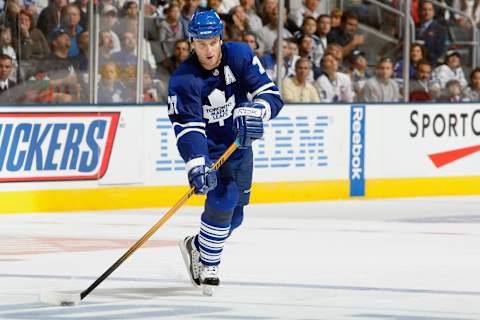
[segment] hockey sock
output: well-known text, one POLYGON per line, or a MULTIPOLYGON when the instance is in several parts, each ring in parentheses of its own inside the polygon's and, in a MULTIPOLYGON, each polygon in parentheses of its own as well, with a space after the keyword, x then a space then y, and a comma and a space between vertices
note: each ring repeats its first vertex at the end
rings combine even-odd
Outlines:
POLYGON ((201 221, 201 225, 200 232, 198 238, 200 253, 200 260, 203 265, 219 265, 225 241, 228 237, 230 228, 230 225, 215 225, 208 222, 202 217, 201 221))

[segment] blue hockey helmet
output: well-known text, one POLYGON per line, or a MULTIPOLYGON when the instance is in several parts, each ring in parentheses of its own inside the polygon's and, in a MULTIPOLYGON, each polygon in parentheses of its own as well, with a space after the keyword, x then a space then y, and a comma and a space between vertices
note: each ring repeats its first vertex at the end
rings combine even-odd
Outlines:
POLYGON ((223 40, 223 24, 218 14, 214 10, 202 8, 199 8, 194 14, 188 26, 188 31, 191 38, 202 39, 207 39, 212 38, 218 36, 223 40))

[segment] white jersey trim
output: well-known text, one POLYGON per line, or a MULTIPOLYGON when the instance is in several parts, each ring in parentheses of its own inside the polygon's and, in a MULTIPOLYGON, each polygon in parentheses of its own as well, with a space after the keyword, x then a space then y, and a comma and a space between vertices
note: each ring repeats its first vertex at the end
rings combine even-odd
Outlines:
POLYGON ((204 129, 196 128, 189 128, 181 131, 177 136, 177 141, 183 136, 188 133, 191 132, 198 132, 202 134, 206 137, 206 134, 204 129))
POLYGON ((269 88, 273 87, 276 85, 272 82, 271 82, 267 84, 262 86, 256 90, 252 93, 252 97, 255 97, 260 93, 264 91, 269 88))
POLYGON ((262 118, 265 122, 266 121, 270 120, 271 116, 271 106, 266 100, 260 99, 255 99, 254 102, 262 105, 265 107, 264 114, 262 118))
POLYGON ((178 126, 179 126, 183 128, 190 127, 200 127, 205 128, 206 126, 207 125, 203 122, 190 122, 183 124, 177 122, 173 122, 173 127, 178 126))
POLYGON ((193 168, 197 166, 205 165, 205 158, 203 157, 197 157, 199 158, 194 158, 190 160, 185 164, 186 170, 188 172, 193 168))

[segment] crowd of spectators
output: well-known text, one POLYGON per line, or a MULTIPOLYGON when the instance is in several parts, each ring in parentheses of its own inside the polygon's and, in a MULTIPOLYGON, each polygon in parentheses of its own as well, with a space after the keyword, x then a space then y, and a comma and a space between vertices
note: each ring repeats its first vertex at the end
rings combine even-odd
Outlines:
MULTIPOLYGON (((277 67, 277 27, 278 11, 276 0, 208 0, 207 5, 217 11, 224 23, 224 41, 242 41, 248 44, 259 58, 270 78, 281 85, 283 98, 288 102, 398 102, 406 94, 413 101, 477 101, 480 97, 480 69, 474 69, 467 78, 464 72, 465 66, 460 53, 450 47, 446 22, 452 20, 459 25, 468 27, 468 20, 447 11, 440 11, 429 1, 413 1, 412 16, 417 25, 417 37, 410 50, 410 92, 403 91, 403 57, 386 57, 377 51, 378 60, 370 65, 365 55, 366 37, 359 30, 359 25, 369 13, 361 3, 348 7, 344 12, 336 8, 330 11, 326 0, 304 0, 299 8, 285 11, 282 48, 283 64, 277 67), (281 78, 277 79, 278 69, 281 78)), ((89 99, 89 59, 89 0, 7 0, 0 16, 0 103, 86 103, 89 99)), ((100 16, 98 47, 98 103, 132 103, 136 101, 137 51, 137 35, 139 28, 139 2, 126 0, 97 0, 95 4, 100 16)), ((143 45, 143 102, 166 102, 169 77, 191 52, 187 28, 191 16, 200 5, 202 0, 182 0, 160 1, 150 0, 145 3, 145 29, 143 45)), ((461 0, 451 0, 453 7, 469 13, 480 23, 480 5, 461 0)))

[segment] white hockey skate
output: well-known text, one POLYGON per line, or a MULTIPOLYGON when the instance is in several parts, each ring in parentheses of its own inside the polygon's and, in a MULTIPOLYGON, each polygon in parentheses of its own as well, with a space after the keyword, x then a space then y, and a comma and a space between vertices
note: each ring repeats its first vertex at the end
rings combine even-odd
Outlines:
POLYGON ((179 245, 185 265, 191 281, 194 287, 200 287, 201 284, 200 279, 201 264, 199 260, 200 258, 200 253, 196 248, 194 242, 194 236, 189 236, 179 242, 179 245))
POLYGON ((212 296, 214 293, 214 289, 219 286, 220 281, 218 275, 218 266, 202 266, 200 274, 200 281, 202 286, 203 294, 208 296, 212 296))

